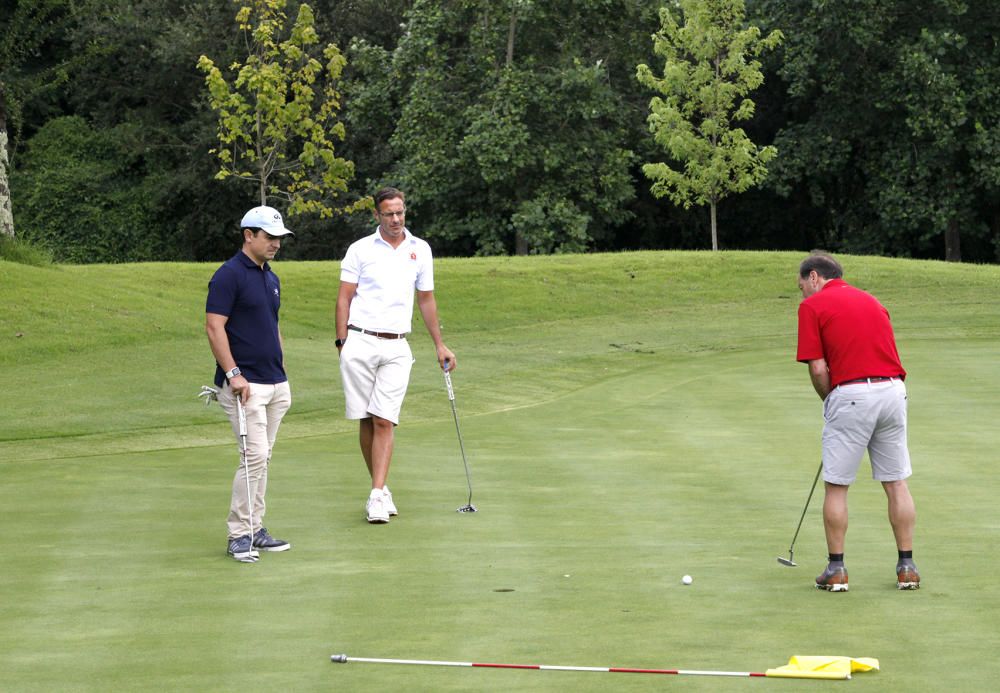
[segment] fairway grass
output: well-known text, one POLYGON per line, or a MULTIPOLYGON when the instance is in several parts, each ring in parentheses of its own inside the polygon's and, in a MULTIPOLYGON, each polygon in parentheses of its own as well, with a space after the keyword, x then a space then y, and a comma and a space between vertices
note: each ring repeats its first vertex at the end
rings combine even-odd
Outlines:
POLYGON ((445 339, 458 356, 456 403, 479 513, 458 514, 468 492, 452 414, 424 327, 415 319, 415 365, 389 482, 401 515, 386 526, 368 526, 362 514, 368 485, 353 426, 344 421, 331 322, 338 276, 337 263, 276 263, 283 285, 282 323, 294 402, 279 435, 269 479, 267 527, 293 547, 246 566, 225 557, 225 512, 238 453, 221 411, 195 399, 214 369, 203 330, 204 293, 214 265, 176 264, 32 268, 0 261, 0 278, 15 300, 0 320, 0 360, 10 388, 0 425, 0 505, 8 548, 0 561, 0 690, 412 691, 809 690, 846 686, 859 691, 991 691, 1000 677, 995 648, 999 599, 991 586, 1000 526, 996 518, 997 399, 1000 268, 875 258, 843 257, 847 281, 874 292, 890 308, 908 377, 913 493, 919 510, 915 554, 925 585, 915 593, 894 590, 895 555, 882 492, 865 461, 852 491, 847 550, 851 592, 828 595, 811 586, 825 559, 818 488, 795 546, 796 569, 781 566, 818 464, 821 409, 803 365, 794 363, 797 254, 725 252, 438 260, 436 280, 445 339), (360 657, 763 672, 799 653, 878 658, 882 669, 843 683, 329 663, 338 652, 360 657))

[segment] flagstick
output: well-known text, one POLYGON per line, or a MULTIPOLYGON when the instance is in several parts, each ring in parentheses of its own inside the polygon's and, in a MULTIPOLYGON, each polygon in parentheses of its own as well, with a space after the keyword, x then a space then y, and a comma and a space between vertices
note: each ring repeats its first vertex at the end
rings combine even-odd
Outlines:
POLYGON ((350 662, 384 664, 426 665, 431 666, 489 668, 533 670, 620 673, 706 676, 739 677, 766 677, 764 672, 738 672, 668 669, 625 668, 621 667, 587 667, 552 665, 458 662, 431 660, 420 660, 350 657, 345 654, 331 655, 331 661, 337 663, 346 663, 350 662))

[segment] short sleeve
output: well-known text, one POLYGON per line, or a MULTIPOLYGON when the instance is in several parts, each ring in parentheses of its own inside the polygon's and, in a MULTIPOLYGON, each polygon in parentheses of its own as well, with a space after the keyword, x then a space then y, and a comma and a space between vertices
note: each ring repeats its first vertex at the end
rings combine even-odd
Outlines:
POLYGON ((797 361, 804 362, 825 358, 819 326, 819 321, 814 308, 805 300, 798 308, 798 330, 797 361))
POLYGON ((415 283, 416 290, 421 291, 434 291, 434 285, 433 258, 429 244, 424 243, 419 256, 421 260, 415 283))
POLYGON ((231 317, 233 307, 235 303, 238 288, 235 274, 223 264, 215 273, 209 283, 208 294, 206 302, 206 313, 212 313, 231 317))
POLYGON ((350 245, 341 264, 340 281, 349 283, 358 284, 360 277, 360 263, 356 243, 350 245))

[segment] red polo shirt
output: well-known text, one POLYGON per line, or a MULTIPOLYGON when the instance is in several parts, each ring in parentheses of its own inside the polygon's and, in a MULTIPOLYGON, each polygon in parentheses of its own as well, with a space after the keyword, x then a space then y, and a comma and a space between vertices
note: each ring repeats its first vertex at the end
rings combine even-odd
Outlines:
POLYGON ((874 296, 849 285, 841 279, 834 279, 827 282, 821 290, 801 302, 798 311, 798 337, 797 360, 803 362, 824 358, 829 368, 831 388, 846 381, 868 377, 887 376, 905 378, 906 373, 899 358, 888 312, 874 296))

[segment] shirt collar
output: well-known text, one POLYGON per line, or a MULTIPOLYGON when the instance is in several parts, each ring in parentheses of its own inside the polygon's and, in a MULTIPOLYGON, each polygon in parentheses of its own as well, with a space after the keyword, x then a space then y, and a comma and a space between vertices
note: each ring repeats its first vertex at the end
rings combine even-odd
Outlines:
MULTIPOLYGON (((375 242, 381 242, 387 245, 390 245, 382 238, 379 224, 376 229, 372 237, 375 242)), ((408 228, 404 227, 403 231, 404 235, 403 243, 409 243, 412 239, 412 235, 408 228)))
POLYGON ((258 269, 266 272, 270 270, 270 266, 266 260, 263 266, 259 266, 241 249, 237 252, 237 256, 245 268, 250 269, 258 269))

